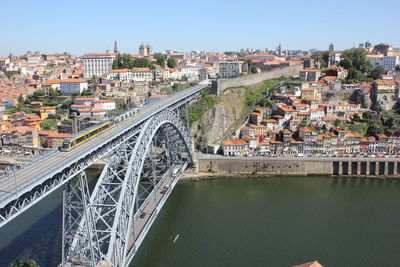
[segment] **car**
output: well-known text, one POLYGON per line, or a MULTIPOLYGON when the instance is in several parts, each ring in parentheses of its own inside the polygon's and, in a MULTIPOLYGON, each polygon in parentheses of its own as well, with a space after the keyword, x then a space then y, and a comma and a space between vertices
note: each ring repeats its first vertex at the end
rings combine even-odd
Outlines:
POLYGON ((166 185, 162 188, 166 189, 169 189, 170 185, 166 185))
POLYGON ((142 212, 139 217, 142 219, 146 216, 146 213, 144 212, 142 212))

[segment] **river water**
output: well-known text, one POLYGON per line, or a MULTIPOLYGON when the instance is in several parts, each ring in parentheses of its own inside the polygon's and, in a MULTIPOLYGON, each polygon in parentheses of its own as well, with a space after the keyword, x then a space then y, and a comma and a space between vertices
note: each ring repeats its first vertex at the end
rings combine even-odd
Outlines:
MULTIPOLYGON (((289 266, 315 260, 326 266, 400 266, 400 180, 373 180, 318 177, 281 177, 283 178, 188 181, 178 183, 140 248, 131 266, 289 266), (180 238, 173 242, 178 233, 180 238)), ((52 195, 0 230, 0 266, 7 266, 9 262, 17 258, 34 258, 43 266, 54 266, 60 261, 61 247, 61 190, 52 195)), ((91 177, 97 175, 91 172, 91 177)))

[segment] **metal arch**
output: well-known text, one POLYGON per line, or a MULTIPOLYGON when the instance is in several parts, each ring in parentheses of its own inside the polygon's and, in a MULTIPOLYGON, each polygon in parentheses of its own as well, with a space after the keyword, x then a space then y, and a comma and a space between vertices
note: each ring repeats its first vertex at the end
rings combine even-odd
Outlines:
MULTIPOLYGON (((126 266, 130 262, 140 243, 135 240, 135 233, 132 234, 137 216, 136 211, 140 209, 139 202, 143 204, 149 201, 150 195, 145 199, 140 199, 143 193, 138 190, 144 190, 140 180, 146 177, 144 165, 151 166, 153 173, 148 174, 153 177, 152 183, 153 188, 159 188, 156 175, 162 176, 171 175, 174 162, 177 162, 182 159, 181 153, 187 153, 187 160, 179 171, 178 176, 185 169, 188 163, 192 163, 191 137, 186 125, 181 119, 178 112, 166 109, 160 112, 145 122, 139 133, 126 139, 114 148, 90 198, 90 209, 89 216, 82 218, 78 226, 90 232, 86 235, 76 235, 72 244, 86 244, 96 248, 84 251, 90 251, 92 255, 86 254, 78 261, 82 263, 92 261, 99 262, 104 260, 115 266, 126 266), (150 145, 156 143, 159 137, 154 136, 159 136, 166 141, 163 174, 154 172, 154 163, 151 158, 145 158, 148 154, 150 145), (78 240, 91 236, 91 240, 78 240)), ((66 255, 78 255, 73 253, 66 252, 66 255)), ((146 227, 153 222, 154 220, 146 223, 146 227)), ((143 233, 138 233, 142 239, 143 233)), ((165 201, 158 206, 163 205, 165 201)))
POLYGON ((175 112, 166 109, 155 116, 147 122, 138 138, 129 162, 128 168, 122 187, 121 196, 114 219, 113 228, 111 233, 110 246, 108 251, 107 258, 111 262, 116 266, 127 266, 126 258, 128 250, 128 242, 130 231, 134 222, 133 220, 135 200, 138 196, 138 189, 141 173, 146 155, 148 151, 151 142, 158 129, 162 126, 167 124, 172 126, 178 131, 180 138, 184 140, 189 157, 192 158, 190 135, 187 129, 175 112), (130 211, 125 208, 130 206, 130 211))

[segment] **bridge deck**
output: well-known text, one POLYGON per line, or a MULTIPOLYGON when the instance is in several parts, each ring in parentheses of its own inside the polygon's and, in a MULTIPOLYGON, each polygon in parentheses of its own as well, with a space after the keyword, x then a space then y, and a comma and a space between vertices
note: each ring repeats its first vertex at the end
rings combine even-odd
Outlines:
POLYGON ((192 87, 160 100, 152 105, 144 106, 138 114, 120 123, 82 144, 76 148, 68 152, 64 152, 56 151, 40 159, 33 164, 26 166, 7 176, 0 178, 0 209, 20 196, 46 181, 72 164, 116 137, 124 131, 137 125, 164 109, 174 105, 198 93, 208 85, 202 84, 192 87))

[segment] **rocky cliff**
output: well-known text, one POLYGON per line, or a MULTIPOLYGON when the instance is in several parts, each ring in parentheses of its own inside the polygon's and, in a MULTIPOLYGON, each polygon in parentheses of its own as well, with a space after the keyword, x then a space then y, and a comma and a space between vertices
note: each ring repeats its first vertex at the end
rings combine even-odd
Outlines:
POLYGON ((214 106, 206 110, 199 121, 192 122, 191 132, 194 139, 195 149, 200 150, 208 144, 220 143, 223 137, 227 131, 230 131, 237 121, 242 116, 245 105, 245 88, 242 87, 238 88, 234 88, 226 89, 222 95, 218 96, 213 96, 217 102, 214 106))

